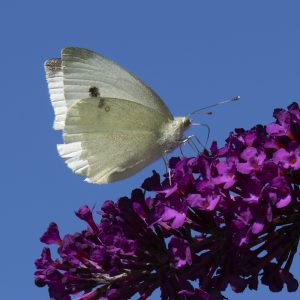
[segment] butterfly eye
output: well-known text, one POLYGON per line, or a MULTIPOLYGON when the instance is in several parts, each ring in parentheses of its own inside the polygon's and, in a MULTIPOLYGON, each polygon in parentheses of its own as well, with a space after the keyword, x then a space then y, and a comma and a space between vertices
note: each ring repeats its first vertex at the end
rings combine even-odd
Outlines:
POLYGON ((185 119, 183 124, 184 128, 186 128, 190 127, 190 126, 192 123, 190 118, 187 118, 185 119))

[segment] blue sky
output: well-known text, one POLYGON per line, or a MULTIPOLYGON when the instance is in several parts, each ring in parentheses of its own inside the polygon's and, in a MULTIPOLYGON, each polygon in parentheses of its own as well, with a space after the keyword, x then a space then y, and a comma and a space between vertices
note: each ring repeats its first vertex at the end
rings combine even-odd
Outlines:
MULTIPOLYGON (((199 116, 199 121, 208 123, 211 129, 211 138, 222 144, 228 133, 236 127, 248 128, 257 123, 266 123, 272 121, 272 112, 275 107, 285 107, 294 100, 300 101, 300 2, 271 0, 261 1, 196 1, 160 0, 144 1, 133 0, 127 1, 36 1, 2 1, 0 5, 1 50, 1 149, 1 192, 2 211, 0 220, 1 228, 1 246, 0 299, 22 299, 41 300, 48 299, 47 290, 35 287, 33 283, 34 259, 39 256, 42 246, 38 239, 50 222, 56 220, 63 234, 80 230, 86 225, 77 220, 73 212, 83 204, 100 206, 102 201, 129 194, 132 189, 139 186, 152 169, 164 171, 163 161, 158 161, 133 177, 123 181, 103 186, 88 184, 71 172, 57 154, 56 144, 61 142, 61 133, 52 130, 54 115, 49 99, 43 67, 44 59, 60 56, 60 49, 67 46, 85 47, 101 53, 125 67, 149 84, 164 100, 174 115, 185 115, 196 109, 235 95, 242 96, 239 103, 217 107, 212 116, 199 116)), ((281 299, 285 297, 298 300, 300 292, 289 294, 285 291, 279 294, 271 294, 262 286, 258 292, 246 292, 242 295, 227 292, 230 299, 281 299)), ((204 139, 206 131, 202 128, 194 127, 190 132, 204 139)), ((300 260, 298 254, 294 263, 295 274, 300 278, 299 266, 300 260)))

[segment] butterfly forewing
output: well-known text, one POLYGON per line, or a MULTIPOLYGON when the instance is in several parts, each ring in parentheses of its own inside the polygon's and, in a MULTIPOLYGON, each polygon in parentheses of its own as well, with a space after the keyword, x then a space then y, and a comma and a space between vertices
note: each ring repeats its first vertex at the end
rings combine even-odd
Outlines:
POLYGON ((62 64, 64 87, 64 93, 68 108, 76 101, 90 97, 90 88, 97 88, 98 92, 101 97, 107 97, 111 98, 124 99, 138 103, 153 109, 171 118, 172 115, 165 104, 155 92, 144 83, 122 67, 110 60, 90 50, 79 48, 66 48, 62 50, 62 64))
POLYGON ((67 110, 67 107, 64 94, 63 78, 63 74, 61 64, 61 59, 57 58, 53 59, 50 59, 46 61, 44 65, 45 69, 48 86, 50 97, 51 102, 53 106, 55 114, 55 119, 53 125, 54 129, 59 130, 63 129, 67 110))

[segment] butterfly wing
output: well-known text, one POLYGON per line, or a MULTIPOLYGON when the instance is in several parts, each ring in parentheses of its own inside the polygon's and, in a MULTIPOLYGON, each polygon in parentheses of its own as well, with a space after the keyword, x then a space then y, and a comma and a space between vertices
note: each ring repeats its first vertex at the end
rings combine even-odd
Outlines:
POLYGON ((54 124, 54 129, 63 129, 67 110, 77 101, 86 98, 91 97, 91 88, 95 91, 97 96, 129 100, 153 109, 159 112, 169 118, 174 118, 167 107, 157 94, 148 86, 132 74, 114 62, 92 51, 86 49, 69 47, 62 50, 61 59, 54 59, 46 61, 45 66, 47 80, 50 93, 50 97, 56 114, 56 118, 54 124), (53 64, 54 61, 59 61, 60 65, 54 71, 53 64), (59 94, 59 104, 56 98, 59 94), (63 95, 61 92, 61 87, 63 87, 63 95))
POLYGON ((57 130, 60 130, 64 128, 64 123, 67 110, 67 105, 65 100, 64 91, 63 79, 62 64, 61 59, 56 58, 54 59, 50 59, 46 61, 44 67, 45 67, 46 77, 48 83, 48 87, 50 95, 50 99, 54 109, 55 114, 55 118, 53 128, 57 130))
POLYGON ((95 183, 107 183, 126 178, 134 174, 152 162, 160 158, 164 152, 164 148, 158 142, 161 135, 161 130, 166 123, 171 122, 165 115, 153 109, 134 102, 122 99, 91 97, 76 102, 69 108, 65 122, 64 133, 64 140, 65 144, 58 145, 58 150, 60 154, 65 160, 67 164, 76 174, 87 177, 87 181, 95 183))

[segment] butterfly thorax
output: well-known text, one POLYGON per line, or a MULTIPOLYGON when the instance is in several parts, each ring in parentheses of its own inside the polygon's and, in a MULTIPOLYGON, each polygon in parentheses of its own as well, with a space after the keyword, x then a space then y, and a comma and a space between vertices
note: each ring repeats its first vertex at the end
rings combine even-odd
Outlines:
POLYGON ((169 152, 173 150, 179 146, 183 141, 183 135, 186 130, 190 127, 191 123, 191 121, 189 117, 175 117, 175 118, 163 126, 161 130, 161 137, 158 141, 158 143, 162 145, 163 149, 165 149, 165 151, 169 152))

